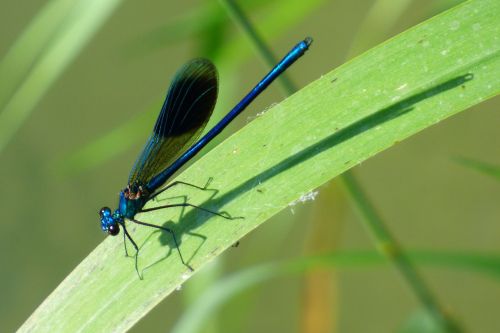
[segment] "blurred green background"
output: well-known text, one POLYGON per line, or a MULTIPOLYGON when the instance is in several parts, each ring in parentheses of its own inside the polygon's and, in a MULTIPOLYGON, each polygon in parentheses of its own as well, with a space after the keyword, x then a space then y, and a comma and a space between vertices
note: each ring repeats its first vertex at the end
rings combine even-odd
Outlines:
MULTIPOLYGON (((0 153, 3 195, 0 234, 2 273, 0 277, 0 332, 14 331, 77 264, 106 236, 100 230, 97 212, 104 205, 114 206, 120 189, 125 186, 129 170, 149 133, 172 74, 188 59, 200 56, 208 57, 219 67, 221 86, 215 119, 228 110, 268 69, 246 35, 234 24, 223 5, 216 1, 117 1, 117 5, 76 54, 28 115, 0 153)), ((391 231, 407 250, 479 254, 492 260, 500 257, 500 180, 457 161, 461 157, 500 166, 497 99, 489 100, 405 141, 353 169, 391 231)), ((411 290, 390 265, 351 264, 349 268, 313 272, 270 280, 234 297, 204 323, 204 332, 410 332, 409 326, 421 327, 411 332, 422 331, 426 320, 411 290)), ((310 51, 288 74, 297 86, 302 86, 375 45, 451 7, 461 1, 347 1, 257 0, 240 2, 259 32, 279 56, 306 35, 316 39, 310 51)), ((134 332, 168 332, 198 299, 201 292, 226 276, 262 263, 329 251, 374 250, 373 244, 341 188, 334 181, 320 188, 316 199, 290 207, 242 240, 240 246, 230 250, 186 283, 183 289, 167 298, 134 328, 134 332)), ((469 332, 500 332, 500 266, 485 261, 490 271, 419 265, 420 271, 445 309, 469 332)), ((0 5, 0 60, 48 2, 3 0, 0 5)), ((273 85, 220 139, 250 121, 259 112, 285 97, 278 83, 273 85)), ((0 76, 0 89, 10 86, 6 76, 0 76)), ((50 40, 42 46, 40 53, 51 49, 50 40)), ((20 83, 30 76, 20 73, 20 83)))

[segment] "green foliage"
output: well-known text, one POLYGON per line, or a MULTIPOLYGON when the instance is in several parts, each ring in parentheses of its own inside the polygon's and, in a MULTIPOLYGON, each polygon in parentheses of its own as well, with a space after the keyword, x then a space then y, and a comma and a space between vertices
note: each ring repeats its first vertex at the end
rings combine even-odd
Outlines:
POLYGON ((490 164, 485 162, 463 157, 458 157, 454 159, 458 163, 464 166, 481 173, 496 178, 498 181, 500 178, 500 168, 499 166, 490 164))
POLYGON ((421 309, 413 313, 412 314, 407 321, 403 326, 398 332, 401 333, 445 333, 448 331, 443 328, 436 324, 436 323, 427 311, 421 309))
POLYGON ((81 0, 77 1, 53 0, 46 5, 33 20, 9 51, 0 64, 0 152, 8 143, 19 128, 28 117, 37 104, 65 69, 79 53, 89 40, 122 0, 81 0))
MULTIPOLYGON (((406 138, 500 92, 500 26, 498 16, 500 5, 497 1, 471 1, 438 16, 386 42, 325 75, 268 111, 203 157, 180 175, 179 179, 202 185, 212 176, 214 193, 179 189, 161 195, 158 202, 149 202, 148 207, 161 204, 163 200, 187 193, 190 202, 209 209, 228 212, 243 219, 227 220, 193 210, 181 212, 181 223, 167 222, 182 240, 181 249, 195 272, 243 236, 308 192, 368 158, 406 138)), ((130 228, 141 248, 140 265, 145 279, 140 281, 134 273, 133 259, 122 257, 122 245, 119 239, 109 237, 84 260, 49 297, 23 326, 20 331, 51 331, 56 328, 62 331, 125 331, 145 315, 159 302, 183 283, 191 274, 172 251, 172 240, 167 236, 142 228, 130 228)), ((137 219, 159 224, 178 219, 179 212, 164 210, 137 215, 137 219)), ((308 64, 306 55, 301 64, 308 64)))
MULTIPOLYGON (((387 258, 376 252, 341 252, 290 260, 283 262, 270 263, 247 269, 234 274, 218 281, 204 291, 179 319, 171 333, 192 333, 199 332, 206 322, 216 314, 220 308, 232 298, 267 281, 285 276, 301 274, 321 269, 330 269, 334 267, 338 269, 347 269, 355 267, 369 268, 375 265, 388 264, 387 258)), ((487 274, 489 277, 500 280, 500 256, 488 255, 413 251, 409 251, 408 256, 417 263, 430 266, 445 267, 457 270, 473 271, 482 274, 487 274)), ((434 319, 426 310, 420 310, 411 317, 401 332, 446 332, 438 328, 434 319)))

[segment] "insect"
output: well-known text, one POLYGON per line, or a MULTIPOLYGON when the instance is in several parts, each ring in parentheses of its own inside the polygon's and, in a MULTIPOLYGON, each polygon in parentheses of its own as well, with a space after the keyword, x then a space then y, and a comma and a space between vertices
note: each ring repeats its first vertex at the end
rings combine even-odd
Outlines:
POLYGON ((200 58, 192 60, 179 69, 171 84, 152 133, 130 172, 127 187, 120 192, 118 208, 113 212, 109 207, 104 207, 99 211, 102 230, 113 236, 117 236, 122 228, 125 245, 127 237, 135 249, 135 268, 140 278, 137 261, 139 248, 127 230, 125 220, 140 225, 158 229, 171 235, 182 263, 191 270, 193 270, 184 260, 174 231, 169 228, 136 220, 134 215, 143 212, 176 207, 192 207, 226 218, 231 217, 188 203, 170 204, 144 209, 144 205, 163 191, 181 184, 204 190, 205 188, 179 181, 175 181, 165 187, 160 188, 177 171, 192 158, 215 137, 284 71, 307 51, 313 40, 309 37, 294 46, 284 58, 219 122, 206 134, 197 141, 212 113, 216 102, 218 90, 218 75, 215 67, 209 60, 200 58))

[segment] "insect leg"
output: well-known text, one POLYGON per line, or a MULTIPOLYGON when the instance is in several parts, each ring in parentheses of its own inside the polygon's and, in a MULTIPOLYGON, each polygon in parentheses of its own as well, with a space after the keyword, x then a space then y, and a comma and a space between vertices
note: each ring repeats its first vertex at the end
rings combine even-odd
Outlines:
POLYGON ((177 204, 174 204, 166 205, 155 207, 143 209, 139 212, 146 212, 151 211, 168 208, 179 207, 190 207, 198 209, 208 213, 222 217, 226 219, 235 219, 236 217, 234 218, 225 214, 212 211, 205 208, 188 203, 181 203, 177 204))
MULTIPOLYGON (((124 237, 126 236, 132 244, 136 251, 135 258, 135 268, 138 275, 141 280, 143 279, 138 269, 138 259, 139 249, 137 245, 128 232, 125 226, 125 223, 121 223, 124 233, 124 237)), ((126 246, 125 244, 125 248, 126 250, 126 246)))
POLYGON ((208 190, 208 187, 211 182, 213 179, 214 178, 210 177, 207 182, 203 187, 189 183, 181 181, 175 181, 163 188, 157 192, 151 195, 151 199, 153 199, 158 195, 163 192, 175 186, 179 185, 183 185, 188 186, 201 190, 208 190))

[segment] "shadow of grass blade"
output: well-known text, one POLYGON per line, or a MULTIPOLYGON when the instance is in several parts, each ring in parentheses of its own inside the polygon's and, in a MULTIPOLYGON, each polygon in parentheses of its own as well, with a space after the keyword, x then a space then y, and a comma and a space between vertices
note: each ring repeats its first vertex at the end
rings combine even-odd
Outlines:
POLYGON ((79 53, 96 31, 102 25, 117 6, 122 0, 95 0, 61 1, 51 1, 38 15, 11 49, 2 62, 0 70, 9 74, 1 77, 2 83, 0 87, 3 91, 0 96, 0 152, 6 145, 29 115, 36 105, 63 71, 79 53))
MULTIPOLYGON (((139 214, 137 219, 172 227, 177 234, 181 249, 195 272, 241 238, 304 194, 381 151, 412 135, 500 92, 500 26, 499 21, 500 1, 468 1, 395 37, 323 76, 265 113, 202 157, 177 178, 195 184, 204 184, 213 176, 210 187, 218 190, 217 196, 207 198, 207 193, 177 189, 158 197, 159 202, 149 202, 145 207, 151 207, 177 195, 188 195, 192 203, 211 210, 222 211, 245 218, 230 221, 194 210, 185 210, 178 224, 180 211, 162 210, 139 214)), ((130 229, 141 248, 139 265, 144 275, 144 281, 137 279, 132 258, 123 257, 123 245, 120 240, 108 237, 77 267, 28 319, 19 331, 50 331, 56 328, 61 331, 126 331, 192 275, 171 250, 172 240, 144 228, 130 229)), ((312 48, 297 66, 304 66, 316 56, 312 48)))

